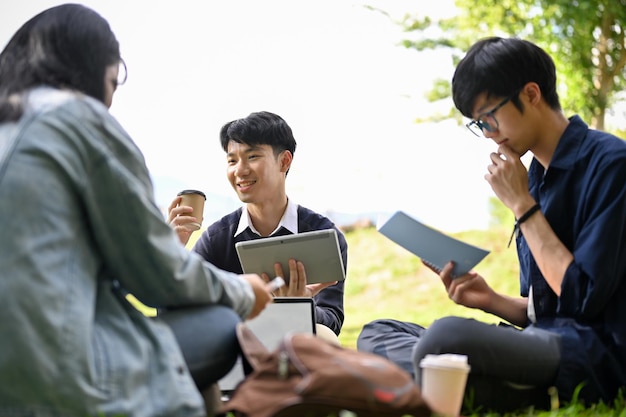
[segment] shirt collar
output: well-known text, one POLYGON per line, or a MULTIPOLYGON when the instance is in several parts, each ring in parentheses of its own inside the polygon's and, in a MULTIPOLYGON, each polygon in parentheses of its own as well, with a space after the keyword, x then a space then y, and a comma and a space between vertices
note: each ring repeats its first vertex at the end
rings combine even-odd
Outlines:
MULTIPOLYGON (((290 199, 288 199, 288 203, 285 212, 275 230, 270 235, 270 236, 277 232, 282 227, 294 234, 298 234, 298 205, 290 199)), ((248 228, 256 234, 260 236, 260 234, 253 225, 248 211, 245 204, 242 208, 242 214, 240 218, 238 226, 235 232, 234 237, 238 236, 248 228)))
POLYGON ((580 156, 580 150, 587 135, 589 129, 587 125, 581 120, 579 116, 573 116, 561 137, 550 162, 550 166, 566 169, 574 165, 580 156))
MULTIPOLYGON (((566 128, 559 141, 552 157, 549 163, 551 168, 568 169, 574 165, 579 157, 581 147, 589 129, 587 124, 577 115, 569 119, 570 122, 566 128)), ((541 176, 546 173, 539 162, 533 157, 529 171, 532 176, 541 176)))

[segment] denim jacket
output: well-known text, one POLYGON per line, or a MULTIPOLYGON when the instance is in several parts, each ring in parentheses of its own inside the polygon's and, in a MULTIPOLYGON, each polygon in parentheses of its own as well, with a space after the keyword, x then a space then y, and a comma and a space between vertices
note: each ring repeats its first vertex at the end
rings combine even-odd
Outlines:
POLYGON ((196 304, 220 304, 232 307, 243 318, 252 310, 254 296, 251 287, 235 274, 220 270, 184 248, 154 202, 152 185, 142 154, 127 134, 100 102, 76 93, 40 87, 25 94, 26 110, 20 121, 0 124, 0 345, 0 416, 204 416, 203 402, 187 369, 171 330, 156 318, 145 317, 126 301, 125 294, 131 293, 144 304, 155 308, 196 304))

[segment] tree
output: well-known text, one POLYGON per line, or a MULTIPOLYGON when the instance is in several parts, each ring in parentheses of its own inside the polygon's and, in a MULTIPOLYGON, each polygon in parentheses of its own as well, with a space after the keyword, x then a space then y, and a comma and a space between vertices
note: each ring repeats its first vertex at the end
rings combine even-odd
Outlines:
MULTIPOLYGON (((561 103, 566 114, 578 113, 595 128, 604 129, 606 111, 618 101, 623 100, 619 95, 626 87, 626 0, 486 0, 478 2, 474 0, 454 0, 459 13, 454 16, 437 20, 408 14, 399 22, 412 39, 403 40, 403 46, 421 51, 436 48, 449 48, 455 65, 470 45, 480 38, 488 36, 517 36, 534 42, 550 53, 556 63, 561 103)), ((434 100, 450 95, 450 80, 438 80, 429 99, 434 100)))

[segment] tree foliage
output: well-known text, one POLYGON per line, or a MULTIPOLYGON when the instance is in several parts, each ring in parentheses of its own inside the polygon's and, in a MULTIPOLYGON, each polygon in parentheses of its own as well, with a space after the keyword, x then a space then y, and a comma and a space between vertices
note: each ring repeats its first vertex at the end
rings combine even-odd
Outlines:
MULTIPOLYGON (((578 113, 595 128, 604 129, 605 112, 619 100, 624 100, 619 95, 626 87, 626 0, 486 0, 478 2, 474 0, 454 0, 458 13, 454 16, 437 20, 414 14, 407 14, 400 22, 410 39, 403 41, 405 47, 420 50, 449 47, 454 65, 477 39, 488 36, 515 36, 532 41, 550 53, 556 63, 561 103, 566 114, 578 113)), ((449 80, 438 81, 431 98, 441 98, 442 82, 447 82, 449 91, 449 80)))
POLYGON ((491 227, 506 227, 510 226, 512 227, 515 222, 514 216, 511 210, 510 210, 496 197, 489 197, 488 203, 490 216, 490 220, 489 222, 491 227))

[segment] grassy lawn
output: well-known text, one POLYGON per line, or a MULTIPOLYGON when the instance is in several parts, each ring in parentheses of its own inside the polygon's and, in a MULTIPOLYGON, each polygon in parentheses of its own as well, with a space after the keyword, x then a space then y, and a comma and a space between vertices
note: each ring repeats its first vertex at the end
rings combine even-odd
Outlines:
MULTIPOLYGON (((343 346, 355 349, 357 336, 364 324, 377 318, 391 318, 414 322, 426 326, 442 316, 455 315, 495 323, 500 321, 498 317, 456 305, 447 296, 438 276, 422 265, 418 258, 378 233, 373 227, 345 233, 349 248, 347 277, 345 289, 345 321, 339 339, 343 346)), ((518 295, 518 266, 515 247, 507 248, 510 229, 495 229, 488 231, 469 231, 454 235, 469 243, 488 249, 492 252, 475 268, 490 284, 497 291, 514 296, 518 295)), ((626 417, 626 401, 620 397, 614 404, 601 404, 585 407, 579 403, 561 404, 559 408, 549 412, 540 412, 528 410, 503 415, 490 413, 475 413, 468 416, 501 417, 567 417, 572 416, 593 417, 626 417)), ((191 248, 201 233, 195 232, 187 246, 191 248)), ((148 309, 144 313, 150 314, 154 313, 148 309)))
MULTIPOLYGON (((438 276, 421 264, 418 258, 370 228, 346 233, 349 248, 345 300, 345 321, 340 337, 341 343, 345 346, 355 348, 358 334, 365 323, 378 318, 391 318, 415 322, 427 326, 440 316, 453 315, 475 318, 483 321, 496 323, 500 321, 498 317, 459 306, 449 300, 438 276)), ((510 229, 499 229, 488 231, 465 232, 454 235, 469 243, 488 249, 492 252, 475 268, 497 291, 514 296, 519 295, 517 258, 514 246, 507 248, 510 229)), ((540 412, 529 410, 503 415, 477 412, 471 416, 506 417, 536 416, 541 417, 590 416, 605 416, 626 417, 626 400, 620 399, 613 404, 585 407, 580 404, 560 404, 560 409, 549 412, 540 412)))
MULTIPOLYGON (((345 299, 345 320, 340 339, 344 346, 355 347, 358 334, 365 323, 378 318, 391 318, 415 322, 425 326, 429 325, 437 318, 448 315, 455 315, 475 318, 484 321, 497 323, 499 319, 495 316, 461 307, 449 300, 438 276, 424 266, 418 258, 380 234, 374 228, 357 230, 346 234, 349 249, 345 299)), ((515 249, 506 247, 509 230, 498 230, 490 232, 467 232, 456 235, 465 241, 492 251, 476 268, 490 283, 496 290, 511 295, 518 295, 518 269, 515 249)))

